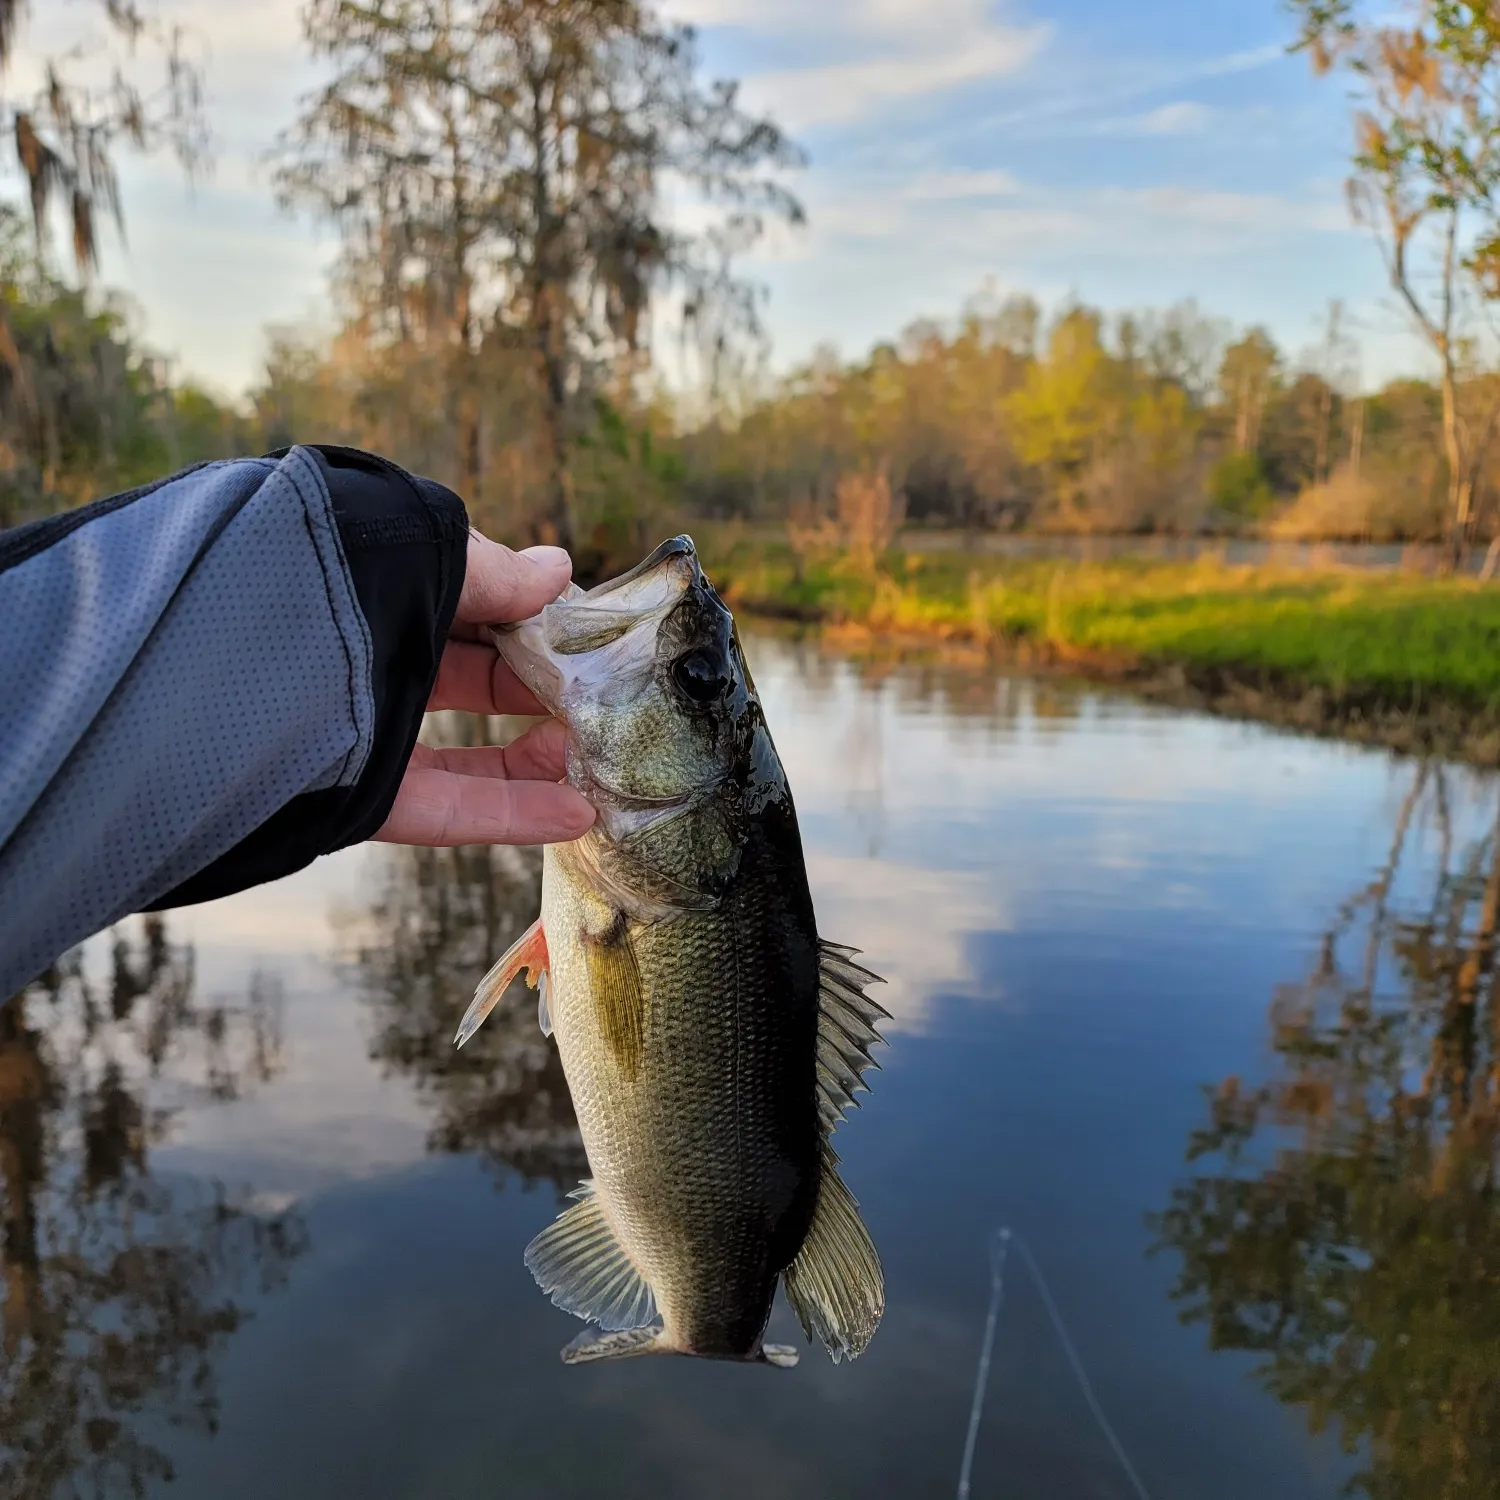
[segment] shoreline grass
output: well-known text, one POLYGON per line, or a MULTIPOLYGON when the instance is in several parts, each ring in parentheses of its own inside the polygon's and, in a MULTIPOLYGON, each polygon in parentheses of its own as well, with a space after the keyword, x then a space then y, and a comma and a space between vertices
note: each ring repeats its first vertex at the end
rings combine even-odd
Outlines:
POLYGON ((1028 667, 1064 666, 1081 675, 1122 682, 1153 696, 1415 752, 1449 754, 1486 765, 1500 764, 1500 585, 1356 569, 1296 570, 1228 565, 1211 555, 1186 563, 1127 558, 1101 562, 892 551, 877 568, 860 571, 835 554, 798 557, 788 544, 709 533, 703 548, 707 568, 733 605, 747 612, 813 623, 867 649, 893 650, 952 641, 1028 667))

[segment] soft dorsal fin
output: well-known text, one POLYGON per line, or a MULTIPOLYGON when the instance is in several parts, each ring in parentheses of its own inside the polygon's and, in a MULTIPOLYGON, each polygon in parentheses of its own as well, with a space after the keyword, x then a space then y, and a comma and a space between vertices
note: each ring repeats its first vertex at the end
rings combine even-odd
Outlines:
POLYGON ((869 1088, 863 1081, 866 1070, 879 1066, 870 1055, 870 1048, 882 1039, 875 1027, 880 1019, 888 1019, 890 1013, 863 992, 866 984, 883 982, 878 976, 852 961, 858 951, 820 940, 819 1024, 816 1051, 819 1114, 825 1133, 831 1134, 851 1108, 859 1107, 854 1095, 869 1088))
POLYGON ((645 1327, 657 1318, 652 1290, 619 1243, 600 1206, 591 1180, 586 1180, 570 1195, 578 1200, 531 1242, 525 1253, 525 1264, 555 1305, 610 1332, 645 1327))
POLYGON ((878 1255, 857 1210, 858 1204, 838 1174, 836 1154, 825 1141, 818 1199, 811 1227, 795 1260, 783 1275, 787 1296, 809 1338, 820 1338, 835 1364, 844 1358, 853 1359, 863 1352, 878 1326, 884 1309, 883 1276, 878 1255))

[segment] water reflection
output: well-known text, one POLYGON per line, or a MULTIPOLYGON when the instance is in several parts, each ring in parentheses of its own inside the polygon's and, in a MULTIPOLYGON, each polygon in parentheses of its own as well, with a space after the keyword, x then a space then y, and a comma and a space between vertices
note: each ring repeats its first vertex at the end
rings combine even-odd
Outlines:
POLYGON ((0 1305, 0 1494, 38 1500, 54 1495, 143 1493, 148 1481, 171 1479, 174 1467, 153 1436, 167 1426, 212 1433, 218 1422, 214 1359, 248 1315, 241 1299, 280 1286, 307 1240, 294 1211, 262 1212, 218 1183, 164 1178, 152 1172, 152 1149, 166 1138, 175 1112, 189 1102, 229 1101, 275 1077, 280 1063, 280 995, 272 981, 253 975, 244 998, 198 1001, 191 950, 171 943, 162 916, 115 933, 103 984, 76 951, 0 1008, 0 1192, 3 1196, 3 1301, 0 1305))
POLYGON ((1251 1087, 1232 1075, 1211 1092, 1209 1123, 1192 1135, 1187 1159, 1198 1166, 1155 1223, 1160 1245, 1181 1257, 1175 1295, 1185 1320, 1206 1324, 1212 1347, 1255 1353, 1261 1380, 1279 1399, 1305 1408, 1313 1430, 1332 1428, 1363 1466, 1351 1489, 1379 1500, 1460 1500, 1500 1494, 1500 1386, 1494 1361, 1500 1342, 1500 1213, 1496 1169, 1500 1130, 1500 1008, 1495 969, 1500 890, 1500 835, 1492 784, 1486 798, 1437 769, 1419 768, 1396 813, 1386 863, 1339 911, 1305 980, 1278 990, 1270 1010, 1275 1067, 1269 1082, 1251 1087))
POLYGON ((447 850, 395 849, 354 952, 361 986, 376 1018, 372 1058, 411 1078, 434 1120, 427 1143, 435 1153, 477 1153, 502 1181, 513 1173, 525 1184, 548 1181, 561 1192, 573 1189, 587 1165, 558 1052, 539 1031, 535 994, 517 984, 462 1053, 453 1046, 454 1032, 481 975, 536 916, 540 905, 540 856, 536 850, 473 847, 447 850))

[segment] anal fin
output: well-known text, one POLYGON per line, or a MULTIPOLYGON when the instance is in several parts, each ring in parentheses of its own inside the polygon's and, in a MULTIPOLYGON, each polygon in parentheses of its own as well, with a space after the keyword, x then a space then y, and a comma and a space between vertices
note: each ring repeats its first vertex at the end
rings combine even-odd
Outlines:
POLYGON ((494 965, 479 984, 472 1002, 465 1014, 455 1037, 455 1046, 461 1048, 477 1031, 502 997, 511 982, 522 970, 526 971, 528 985, 536 988, 549 966, 549 956, 541 921, 539 917, 494 965))
POLYGON ((607 1332, 638 1329, 653 1322, 658 1314, 651 1288, 619 1242, 602 1209, 591 1181, 585 1181, 571 1196, 578 1200, 531 1242, 525 1253, 525 1264, 556 1306, 597 1324, 607 1332))
POLYGON ((624 1358, 656 1352, 655 1346, 661 1330, 661 1324, 653 1323, 648 1326, 607 1332, 596 1328, 587 1328, 562 1349, 561 1358, 564 1364, 572 1365, 624 1358))
POLYGON ((825 1142, 818 1200, 810 1228, 797 1257, 783 1275, 787 1296, 809 1338, 816 1336, 826 1347, 834 1363, 858 1357, 869 1344, 884 1311, 883 1275, 876 1249, 858 1213, 857 1203, 837 1172, 837 1156, 825 1142))

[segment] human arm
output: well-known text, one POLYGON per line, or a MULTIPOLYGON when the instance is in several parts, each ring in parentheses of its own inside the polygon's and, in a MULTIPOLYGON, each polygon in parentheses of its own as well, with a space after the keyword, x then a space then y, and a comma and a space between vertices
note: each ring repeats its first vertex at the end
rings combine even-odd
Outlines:
POLYGON ((464 592, 470 539, 464 506, 450 492, 375 458, 347 450, 297 448, 278 456, 205 465, 154 486, 0 536, 0 995, 17 988, 78 940, 133 911, 209 899, 290 873, 322 854, 372 836, 391 820, 464 592))

